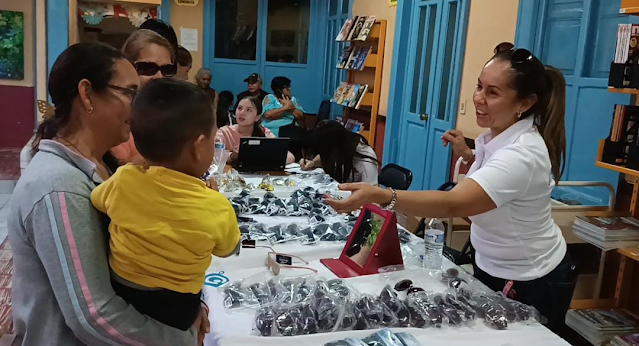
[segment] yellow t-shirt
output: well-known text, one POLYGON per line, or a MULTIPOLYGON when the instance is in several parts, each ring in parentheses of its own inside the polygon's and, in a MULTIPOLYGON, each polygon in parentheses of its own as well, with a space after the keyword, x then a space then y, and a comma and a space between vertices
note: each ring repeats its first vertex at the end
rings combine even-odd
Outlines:
POLYGON ((109 261, 112 270, 120 277, 136 284, 151 288, 162 288, 183 293, 197 293, 202 289, 205 273, 210 264, 212 254, 218 256, 228 256, 236 247, 240 240, 240 233, 235 213, 229 201, 221 194, 208 188, 197 178, 162 167, 153 166, 148 169, 132 164, 128 164, 118 169, 114 175, 95 189, 91 195, 93 205, 112 219, 109 227, 111 251, 109 261))

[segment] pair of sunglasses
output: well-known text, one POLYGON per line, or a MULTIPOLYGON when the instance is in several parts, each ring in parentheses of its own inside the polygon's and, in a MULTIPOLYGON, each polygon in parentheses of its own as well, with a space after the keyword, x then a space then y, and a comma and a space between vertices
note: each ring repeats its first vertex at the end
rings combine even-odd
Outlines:
POLYGON ((275 276, 279 275, 282 269, 298 269, 307 270, 314 273, 319 272, 313 268, 307 267, 309 262, 298 256, 276 252, 271 246, 265 246, 255 245, 255 241, 242 241, 242 248, 262 248, 269 249, 266 260, 266 266, 275 276), (302 263, 304 265, 295 265, 294 260, 302 263))
POLYGON ((502 42, 495 47, 493 51, 495 55, 496 54, 508 51, 512 51, 512 54, 510 58, 511 63, 521 64, 522 63, 527 63, 532 62, 533 58, 533 54, 529 50, 520 48, 519 49, 515 48, 513 44, 508 42, 502 42))
POLYGON ((409 279, 405 279, 405 280, 400 281, 395 285, 394 289, 399 292, 401 292, 406 291, 408 295, 409 294, 417 292, 421 292, 426 291, 422 288, 413 286, 413 282, 409 279))
POLYGON ((159 70, 164 77, 173 77, 177 72, 177 66, 173 64, 169 64, 160 66, 158 64, 151 62, 135 62, 134 66, 138 74, 142 76, 151 76, 155 75, 159 70))

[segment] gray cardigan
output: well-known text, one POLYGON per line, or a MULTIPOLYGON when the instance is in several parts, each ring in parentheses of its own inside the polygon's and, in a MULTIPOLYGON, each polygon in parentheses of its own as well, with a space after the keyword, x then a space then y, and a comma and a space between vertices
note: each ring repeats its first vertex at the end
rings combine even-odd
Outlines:
POLYGON ((196 345, 196 333, 191 330, 184 332, 162 324, 140 313, 115 294, 110 283, 108 259, 108 219, 93 208, 90 199, 90 192, 102 181, 96 172, 94 164, 55 141, 42 140, 37 153, 18 182, 12 197, 8 226, 9 240, 14 252, 13 293, 14 330, 17 335, 16 343, 27 346, 58 345, 196 345))

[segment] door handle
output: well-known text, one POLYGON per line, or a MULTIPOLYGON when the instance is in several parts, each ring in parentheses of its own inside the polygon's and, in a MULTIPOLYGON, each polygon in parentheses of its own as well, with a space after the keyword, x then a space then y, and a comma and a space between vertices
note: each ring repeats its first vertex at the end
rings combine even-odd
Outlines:
POLYGON ((420 116, 420 120, 424 121, 428 121, 429 119, 429 115, 427 114, 421 114, 420 116))

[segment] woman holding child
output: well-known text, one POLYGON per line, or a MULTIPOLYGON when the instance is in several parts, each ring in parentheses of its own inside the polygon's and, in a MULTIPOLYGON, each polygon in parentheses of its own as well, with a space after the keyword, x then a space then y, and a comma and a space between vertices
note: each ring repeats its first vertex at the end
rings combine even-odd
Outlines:
POLYGON ((99 43, 80 43, 70 47, 61 54, 52 68, 49 79, 49 91, 56 108, 55 115, 41 123, 34 146, 35 155, 16 186, 11 203, 11 213, 8 220, 9 239, 14 252, 14 278, 13 303, 14 325, 18 345, 196 345, 199 322, 185 332, 165 325, 140 313, 116 294, 112 288, 108 258, 107 227, 108 220, 92 207, 90 197, 92 190, 114 172, 117 162, 109 153, 109 149, 128 140, 130 131, 131 103, 140 85, 140 80, 133 65, 119 51, 99 43))

